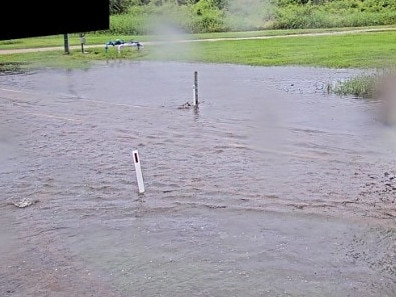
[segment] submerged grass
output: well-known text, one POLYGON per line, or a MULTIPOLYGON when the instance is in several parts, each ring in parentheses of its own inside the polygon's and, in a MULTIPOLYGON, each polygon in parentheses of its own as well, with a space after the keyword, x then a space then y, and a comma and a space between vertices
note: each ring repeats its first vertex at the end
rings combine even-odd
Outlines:
POLYGON ((16 73, 23 72, 24 65, 22 63, 12 62, 1 62, 0 65, 0 74, 16 73))
POLYGON ((329 90, 336 94, 341 95, 351 95, 357 97, 371 99, 375 97, 375 91, 380 80, 378 74, 364 74, 339 83, 329 90))

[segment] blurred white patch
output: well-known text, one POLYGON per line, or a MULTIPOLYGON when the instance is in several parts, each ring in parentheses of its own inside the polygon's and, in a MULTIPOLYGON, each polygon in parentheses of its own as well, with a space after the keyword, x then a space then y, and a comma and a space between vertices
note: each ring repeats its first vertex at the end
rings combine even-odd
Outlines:
POLYGON ((226 17, 226 23, 231 30, 257 30, 264 29, 270 26, 274 16, 274 10, 269 0, 230 0, 227 2, 226 17))
POLYGON ((385 125, 392 126, 396 125, 396 74, 390 74, 392 75, 387 75, 380 79, 378 83, 377 83, 375 99, 379 100, 379 108, 378 113, 381 123, 382 121, 385 125))
POLYGON ((182 18, 188 18, 179 12, 176 16, 175 11, 169 10, 171 11, 165 12, 161 15, 154 16, 148 19, 148 26, 150 34, 152 34, 155 43, 151 46, 150 50, 155 58, 165 60, 169 57, 184 57, 188 58, 193 52, 193 48, 192 43, 188 41, 190 39, 180 26, 173 20, 177 19, 183 24, 182 18))
POLYGON ((249 141, 252 146, 257 149, 267 151, 278 151, 285 143, 288 137, 288 133, 284 119, 285 116, 282 112, 282 94, 274 91, 266 90, 266 96, 257 101, 261 104, 257 104, 254 110, 251 118, 252 120, 252 125, 250 126, 249 141))
POLYGON ((0 164, 5 165, 7 161, 9 161, 10 158, 15 155, 16 149, 15 141, 13 139, 10 132, 9 131, 5 129, 0 127, 0 164))

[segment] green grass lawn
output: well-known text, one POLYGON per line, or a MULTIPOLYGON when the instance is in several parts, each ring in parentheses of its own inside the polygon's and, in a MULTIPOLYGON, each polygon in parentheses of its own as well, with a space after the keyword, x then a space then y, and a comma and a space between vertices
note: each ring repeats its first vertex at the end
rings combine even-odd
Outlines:
MULTIPOLYGON (((210 42, 200 42, 185 46, 186 50, 182 50, 183 46, 178 50, 168 50, 165 44, 162 55, 158 55, 160 59, 194 61, 213 63, 226 63, 265 66, 281 66, 290 65, 313 66, 336 68, 382 68, 396 65, 396 31, 390 32, 374 32, 327 36, 309 36, 251 40, 233 40, 210 42)), ((146 58, 154 58, 149 54, 151 50, 148 46, 146 58)), ((161 53, 161 48, 156 50, 161 53)))
MULTIPOLYGON (((179 38, 188 40, 195 39, 231 38, 241 38, 261 36, 278 36, 314 33, 337 32, 356 30, 372 29, 380 31, 383 30, 396 30, 396 26, 379 26, 377 27, 364 27, 342 28, 314 29, 275 30, 250 31, 242 32, 202 33, 204 34, 188 34, 180 35, 179 38)), ((48 36, 29 38, 25 38, 0 41, 0 50, 5 49, 20 49, 27 48, 50 47, 62 47, 64 43, 64 35, 55 35, 53 36, 48 36)), ((110 40, 121 39, 128 41, 132 39, 144 42, 165 39, 169 36, 116 36, 103 33, 92 32, 85 34, 87 45, 98 45, 103 44, 110 40)), ((80 46, 80 39, 79 34, 68 34, 69 40, 69 44, 72 46, 80 46)))
MULTIPOLYGON (((71 46, 75 46, 69 55, 65 54, 63 48, 63 36, 54 36, 26 39, 16 43, 1 41, 0 49, 20 48, 21 43, 26 48, 44 46, 58 46, 60 49, 50 51, 0 55, 0 65, 11 64, 21 64, 27 67, 62 67, 66 68, 83 67, 89 67, 92 61, 115 59, 144 60, 168 60, 213 63, 226 63, 265 66, 281 66, 290 65, 313 66, 335 68, 372 68, 394 67, 396 63, 396 26, 393 30, 312 36, 298 36, 297 33, 312 33, 312 30, 285 31, 255 32, 212 34, 205 34, 189 36, 190 39, 229 38, 226 40, 158 44, 153 42, 153 37, 144 36, 140 39, 146 46, 138 52, 135 48, 123 48, 120 55, 116 52, 116 48, 110 47, 107 54, 104 49, 104 42, 111 40, 109 36, 102 36, 98 39, 92 40, 87 35, 86 54, 81 53, 78 35, 69 37, 71 46), (230 38, 266 36, 264 39, 250 39, 236 40, 230 38), (99 46, 89 48, 89 44, 99 46), (268 36, 276 36, 269 39, 268 36)), ((328 32, 325 30, 313 30, 317 32, 328 32)))

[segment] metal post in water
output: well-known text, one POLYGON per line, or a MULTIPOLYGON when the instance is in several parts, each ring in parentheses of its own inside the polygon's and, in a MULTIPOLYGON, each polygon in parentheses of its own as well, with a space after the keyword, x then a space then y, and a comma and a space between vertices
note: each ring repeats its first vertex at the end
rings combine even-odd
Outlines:
POLYGON ((145 189, 143 179, 140 162, 139 155, 137 150, 134 150, 133 153, 133 157, 137 179, 139 192, 141 194, 145 192, 145 189))
POLYGON ((198 74, 196 70, 194 73, 194 79, 193 94, 194 98, 193 96, 193 104, 194 106, 198 106, 198 74))

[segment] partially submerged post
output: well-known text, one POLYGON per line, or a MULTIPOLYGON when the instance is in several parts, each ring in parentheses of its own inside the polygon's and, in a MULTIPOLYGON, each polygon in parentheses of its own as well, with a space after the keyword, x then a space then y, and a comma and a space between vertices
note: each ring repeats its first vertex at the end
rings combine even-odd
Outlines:
POLYGON ((137 150, 134 150, 133 153, 133 159, 135 166, 136 173, 138 185, 139 193, 141 194, 145 192, 145 189, 143 179, 140 162, 139 155, 137 150))
POLYGON ((197 107, 198 105, 198 74, 196 70, 194 73, 194 78, 193 95, 193 106, 197 107))

